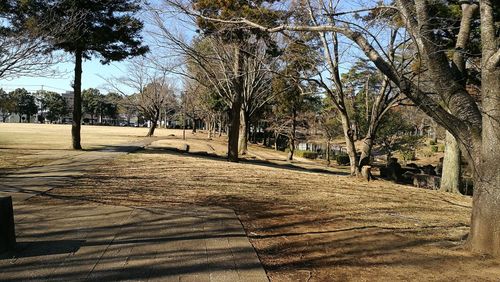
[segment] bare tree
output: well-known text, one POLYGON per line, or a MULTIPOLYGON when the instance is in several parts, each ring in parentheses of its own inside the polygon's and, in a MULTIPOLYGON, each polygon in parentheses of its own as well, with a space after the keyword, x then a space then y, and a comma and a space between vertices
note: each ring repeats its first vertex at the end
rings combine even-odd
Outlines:
POLYGON ((159 69, 153 64, 154 58, 139 57, 134 59, 129 62, 125 76, 119 77, 114 77, 110 79, 105 79, 110 87, 115 91, 122 95, 128 102, 127 104, 136 108, 138 112, 142 113, 146 119, 150 121, 150 127, 146 136, 150 137, 154 135, 155 128, 157 127, 162 111, 169 107, 173 107, 176 103, 172 83, 168 77, 168 68, 159 69), (127 88, 131 89, 135 92, 132 96, 125 92, 123 85, 127 88))
MULTIPOLYGON (((372 38, 366 39, 371 35, 348 23, 342 26, 327 24, 307 26, 281 25, 269 28, 244 19, 234 19, 225 23, 243 24, 269 32, 296 31, 317 31, 339 33, 355 43, 360 49, 395 86, 422 110, 457 139, 465 156, 474 169, 474 182, 475 186, 471 227, 468 243, 472 251, 499 256, 500 252, 500 172, 498 161, 500 155, 500 119, 500 51, 498 47, 498 34, 495 27, 494 12, 497 7, 491 0, 479 0, 481 31, 481 85, 482 107, 479 107, 460 82, 461 78, 456 75, 443 47, 436 44, 438 34, 433 28, 430 12, 434 3, 422 0, 396 0, 396 6, 383 8, 397 11, 401 18, 430 74, 430 80, 439 99, 438 102, 404 73, 400 73, 387 56, 383 56, 383 50, 376 48, 376 41, 372 38)), ((334 13, 328 17, 336 17, 334 13)))

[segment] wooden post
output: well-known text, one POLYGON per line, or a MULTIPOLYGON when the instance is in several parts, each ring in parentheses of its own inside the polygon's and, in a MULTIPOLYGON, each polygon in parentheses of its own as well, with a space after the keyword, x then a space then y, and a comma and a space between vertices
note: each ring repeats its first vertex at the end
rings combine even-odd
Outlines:
POLYGON ((12 198, 10 196, 6 197, 0 197, 0 253, 5 251, 9 251, 14 249, 16 244, 14 218, 12 202, 12 198))

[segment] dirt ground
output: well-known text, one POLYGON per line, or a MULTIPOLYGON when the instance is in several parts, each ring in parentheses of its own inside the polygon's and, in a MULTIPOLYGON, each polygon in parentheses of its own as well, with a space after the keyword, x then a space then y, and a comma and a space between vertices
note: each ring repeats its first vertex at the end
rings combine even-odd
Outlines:
POLYGON ((359 181, 347 176, 345 168, 325 168, 313 162, 301 159, 291 164, 284 160, 284 154, 255 146, 250 147, 250 153, 241 163, 229 163, 224 160, 225 143, 223 139, 207 141, 205 134, 187 135, 191 153, 184 153, 171 148, 181 148, 185 142, 177 134, 155 143, 145 150, 130 154, 77 179, 72 185, 52 190, 47 196, 71 197, 109 204, 131 206, 171 206, 180 205, 219 206, 234 209, 240 219, 271 281, 500 281, 500 260, 472 255, 462 248, 468 230, 471 208, 470 197, 408 187, 380 180, 369 182, 359 181))

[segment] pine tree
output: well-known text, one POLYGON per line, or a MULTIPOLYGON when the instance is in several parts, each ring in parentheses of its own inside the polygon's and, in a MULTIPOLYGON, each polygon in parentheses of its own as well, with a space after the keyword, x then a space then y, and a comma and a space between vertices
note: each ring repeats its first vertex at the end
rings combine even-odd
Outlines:
POLYGON ((148 51, 148 47, 143 45, 140 33, 144 24, 133 15, 140 9, 139 1, 133 0, 54 0, 37 3, 44 12, 39 12, 40 17, 52 19, 48 29, 43 32, 49 35, 51 45, 56 50, 63 50, 73 55, 75 60, 74 97, 72 132, 73 149, 81 149, 80 136, 82 109, 81 89, 82 67, 83 58, 89 60, 93 57, 99 57, 102 64, 107 64, 113 61, 119 61, 127 58, 144 54, 148 51), (59 31, 54 34, 51 30, 59 31))

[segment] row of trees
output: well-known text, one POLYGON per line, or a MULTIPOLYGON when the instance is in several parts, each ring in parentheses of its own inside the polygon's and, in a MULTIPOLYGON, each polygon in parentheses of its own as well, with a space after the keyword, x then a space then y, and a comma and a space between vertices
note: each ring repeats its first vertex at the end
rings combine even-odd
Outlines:
MULTIPOLYGON (((334 0, 283 1, 237 0, 220 1, 200 0, 165 0, 154 2, 148 11, 155 52, 148 58, 145 70, 125 80, 134 85, 138 95, 156 97, 154 105, 145 105, 151 112, 151 120, 158 120, 166 95, 172 87, 164 83, 167 72, 185 77, 181 111, 195 119, 202 117, 212 130, 218 119, 220 131, 224 119, 228 127, 228 159, 235 162, 246 150, 251 122, 263 118, 276 137, 286 135, 292 159, 298 127, 306 127, 313 121, 320 120, 326 135, 331 136, 339 131, 327 126, 340 126, 350 160, 351 175, 359 175, 363 166, 369 164, 372 147, 384 130, 399 130, 392 124, 398 117, 397 108, 408 103, 417 107, 448 132, 445 160, 445 167, 455 168, 461 152, 473 168, 475 187, 471 234, 468 240, 473 251, 500 255, 500 181, 499 150, 500 52, 498 46, 498 5, 489 0, 474 2, 403 0, 356 8, 334 0), (196 27, 198 33, 192 41, 171 30, 172 11, 196 27), (173 57, 179 59, 175 65, 165 63, 173 57), (481 104, 470 94, 479 92, 481 104), (356 148, 356 139, 363 139, 361 148, 356 148), (359 150, 362 157, 356 159, 359 150)), ((80 150, 81 88, 82 60, 99 54, 103 63, 143 54, 148 50, 143 44, 139 33, 144 25, 133 16, 140 8, 138 1, 124 0, 112 2, 64 0, 38 1, 12 1, 1 3, 0 10, 10 24, 2 28, 2 38, 25 37, 42 43, 49 50, 63 50, 73 55, 75 60, 75 100, 73 116, 73 147, 80 150)), ((456 171, 445 169, 450 178, 456 178, 456 171)))
POLYGON ((32 116, 37 115, 38 122, 61 122, 62 118, 70 113, 70 108, 69 108, 66 100, 58 93, 47 91, 39 91, 34 94, 30 93, 22 87, 11 92, 7 93, 0 88, 0 113, 2 117, 2 122, 5 122, 12 114, 17 114, 20 122, 31 122, 32 116))
MULTIPOLYGON (((178 101, 172 96, 167 96, 172 98, 167 105, 155 103, 153 98, 149 96, 154 85, 149 85, 142 95, 138 94, 127 96, 123 96, 114 92, 110 92, 106 95, 101 93, 98 89, 90 88, 82 91, 82 113, 88 116, 83 121, 90 124, 108 124, 117 125, 121 122, 130 125, 132 118, 142 122, 149 121, 157 124, 158 121, 146 105, 150 104, 162 110, 171 110, 172 114, 178 112, 178 101)), ((63 118, 70 120, 72 105, 68 104, 68 100, 58 93, 40 90, 34 93, 30 93, 23 87, 7 93, 0 88, 0 113, 2 118, 2 122, 6 122, 11 115, 16 114, 21 122, 25 121, 29 123, 34 115, 38 116, 36 122, 63 122, 63 118)))
MULTIPOLYGON (((261 42, 267 49, 265 54, 278 61, 267 60, 266 72, 281 74, 280 79, 289 81, 274 84, 280 88, 285 88, 303 97, 317 89, 326 94, 333 110, 340 119, 353 175, 358 175, 363 165, 368 164, 371 150, 385 119, 391 120, 388 115, 399 104, 414 104, 435 122, 447 130, 448 147, 445 158, 445 166, 456 169, 460 150, 473 169, 475 187, 471 231, 468 242, 473 251, 500 255, 500 180, 499 151, 500 133, 500 58, 498 25, 498 4, 490 0, 471 2, 408 0, 397 0, 392 3, 380 3, 370 8, 352 8, 339 1, 289 1, 283 5, 271 4, 267 1, 183 1, 165 0, 166 6, 193 19, 200 33, 194 44, 187 44, 169 32, 160 14, 162 9, 156 9, 156 20, 169 48, 173 46, 197 67, 200 72, 188 74, 209 91, 218 95, 227 106, 229 115, 229 133, 228 158, 234 161, 238 160, 238 142, 243 115, 242 108, 248 71, 246 59, 256 57, 251 48, 261 42), (374 71, 362 75, 359 70, 346 74, 342 67, 352 65, 355 57, 361 57, 374 71), (295 43, 311 51, 305 58, 301 52, 295 52, 297 58, 289 59, 280 47, 291 48, 295 43), (361 132, 361 121, 366 121, 360 160, 356 160, 355 140, 361 132), (349 106, 353 93, 357 93, 353 99, 364 99, 365 107, 349 106), (311 59, 317 59, 317 63, 311 67, 306 63, 311 59), (350 75, 362 76, 355 81, 349 80, 350 75), (198 44, 211 41, 209 48, 198 44), (287 70, 294 62, 298 64, 287 70)), ((297 127, 297 123, 292 117, 291 128, 297 127)), ((295 104, 293 99, 287 98, 286 103, 295 104)), ((296 116, 295 109, 292 105, 291 115, 296 116)), ((287 104, 281 101, 279 107, 287 104)))

